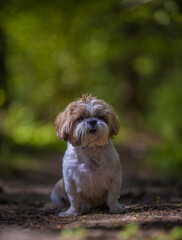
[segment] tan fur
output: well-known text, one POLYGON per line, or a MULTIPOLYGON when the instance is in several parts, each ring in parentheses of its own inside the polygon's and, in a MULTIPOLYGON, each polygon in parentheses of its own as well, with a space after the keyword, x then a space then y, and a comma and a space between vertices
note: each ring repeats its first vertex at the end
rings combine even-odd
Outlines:
POLYGON ((121 169, 119 156, 112 142, 111 138, 119 132, 119 119, 112 107, 104 101, 90 95, 85 94, 80 98, 69 104, 64 111, 59 114, 55 122, 57 135, 63 140, 68 142, 66 151, 63 158, 63 178, 55 186, 51 194, 52 201, 62 210, 59 217, 75 216, 105 203, 109 206, 109 211, 113 213, 121 213, 125 212, 123 204, 118 204, 118 195, 120 191, 121 183, 121 169), (69 205, 69 208, 65 212, 63 208, 69 205))
POLYGON ((65 110, 58 115, 55 121, 56 127, 56 131, 59 138, 65 141, 70 141, 73 145, 77 144, 74 137, 74 129, 76 125, 79 118, 80 117, 85 117, 85 118, 89 117, 89 112, 87 108, 92 102, 93 100, 93 106, 98 105, 100 106, 96 112, 96 114, 94 117, 105 117, 109 126, 110 132, 109 136, 112 137, 118 133, 120 125, 119 123, 119 119, 112 107, 109 104, 102 100, 97 100, 96 97, 92 97, 91 95, 84 94, 81 98, 76 100, 68 105, 65 110))

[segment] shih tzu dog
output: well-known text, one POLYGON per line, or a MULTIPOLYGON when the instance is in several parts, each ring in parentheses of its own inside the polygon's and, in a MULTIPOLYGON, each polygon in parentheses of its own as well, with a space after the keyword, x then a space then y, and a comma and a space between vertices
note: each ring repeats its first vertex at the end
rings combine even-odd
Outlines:
POLYGON ((104 101, 91 96, 92 95, 83 95, 82 98, 75 101, 69 104, 64 111, 59 114, 55 121, 57 136, 62 140, 67 141, 67 149, 63 158, 63 178, 54 187, 51 194, 51 199, 62 211, 59 215, 60 217, 75 216, 81 214, 105 203, 106 203, 111 213, 121 213, 125 212, 124 205, 117 203, 121 185, 121 167, 118 153, 114 147, 111 138, 119 132, 119 121, 118 117, 111 106, 104 101), (66 211, 62 210, 66 207, 70 207, 66 211))

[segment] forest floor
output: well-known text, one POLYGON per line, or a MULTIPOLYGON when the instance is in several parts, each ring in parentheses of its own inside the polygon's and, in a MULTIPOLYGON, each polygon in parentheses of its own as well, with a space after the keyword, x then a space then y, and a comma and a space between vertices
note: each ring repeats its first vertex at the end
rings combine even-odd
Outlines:
POLYGON ((110 214, 107 209, 98 209, 93 212, 81 216, 69 218, 61 218, 58 216, 59 210, 45 210, 44 207, 50 201, 49 197, 52 187, 60 177, 61 173, 61 162, 59 153, 43 154, 37 153, 32 156, 37 162, 33 169, 11 169, 11 175, 8 179, 0 178, 0 239, 5 240, 17 240, 42 239, 46 240, 51 239, 126 239, 138 239, 165 240, 182 239, 182 189, 178 186, 169 186, 162 178, 156 177, 155 172, 146 167, 143 161, 145 159, 146 151, 145 146, 140 143, 131 143, 117 148, 120 155, 123 169, 123 185, 119 201, 125 204, 128 212, 123 214, 110 214))

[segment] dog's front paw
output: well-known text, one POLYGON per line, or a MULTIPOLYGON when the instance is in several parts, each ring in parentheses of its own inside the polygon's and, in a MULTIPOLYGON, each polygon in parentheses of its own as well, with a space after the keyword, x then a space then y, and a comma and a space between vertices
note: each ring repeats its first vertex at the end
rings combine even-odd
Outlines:
POLYGON ((74 209, 70 207, 67 211, 63 212, 60 212, 58 215, 58 216, 63 217, 73 217, 78 215, 78 212, 74 209))
POLYGON ((125 209, 125 205, 123 204, 115 203, 117 204, 111 205, 109 207, 109 212, 116 214, 124 213, 128 210, 125 209))

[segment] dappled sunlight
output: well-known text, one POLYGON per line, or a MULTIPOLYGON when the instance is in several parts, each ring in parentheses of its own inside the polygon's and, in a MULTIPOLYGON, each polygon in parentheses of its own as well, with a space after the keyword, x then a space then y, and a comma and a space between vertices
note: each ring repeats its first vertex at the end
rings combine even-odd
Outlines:
POLYGON ((58 113, 63 110, 68 103, 81 96, 82 93, 91 93, 95 96, 106 101, 114 107, 120 118, 121 126, 119 136, 115 138, 115 143, 122 144, 138 132, 154 132, 166 140, 160 145, 165 145, 170 138, 181 142, 181 137, 178 136, 181 131, 181 91, 182 87, 181 80, 181 47, 182 39, 181 30, 182 16, 180 10, 180 3, 173 1, 129 1, 85 2, 77 4, 73 1, 69 2, 55 1, 54 4, 47 1, 42 5, 39 1, 27 2, 27 7, 21 0, 16 3, 4 4, 0 12, 1 25, 0 43, 2 47, 2 84, 0 88, 1 123, 0 130, 3 137, 11 140, 13 144, 40 147, 48 147, 58 148, 58 140, 55 135, 54 120, 58 113))
MULTIPOLYGON (((182 1, 176 0, 120 0, 94 1, 57 0, 53 1, 25 0, 0 1, 0 217, 4 222, 0 224, 0 230, 10 230, 14 233, 22 231, 34 231, 28 238, 21 234, 22 239, 32 239, 37 235, 37 231, 45 233, 44 239, 90 238, 109 239, 159 239, 168 240, 180 236, 182 228, 177 228, 181 223, 181 206, 182 198, 181 187, 182 157, 182 109, 181 105, 182 87, 182 1), (59 139, 56 135, 55 122, 56 116, 65 109, 68 104, 81 97, 84 94, 90 94, 109 103, 114 109, 120 119, 120 132, 112 138, 121 159, 123 171, 123 188, 119 199, 125 203, 129 211, 121 215, 114 215, 108 214, 106 209, 98 209, 94 212, 77 218, 60 220, 55 210, 45 210, 45 205, 50 203, 49 197, 53 184, 62 177, 62 155, 66 148, 67 142, 59 139)), ((5 240, 20 237, 4 233, 5 240)), ((64 139, 65 141, 70 137, 68 132, 64 139)))

